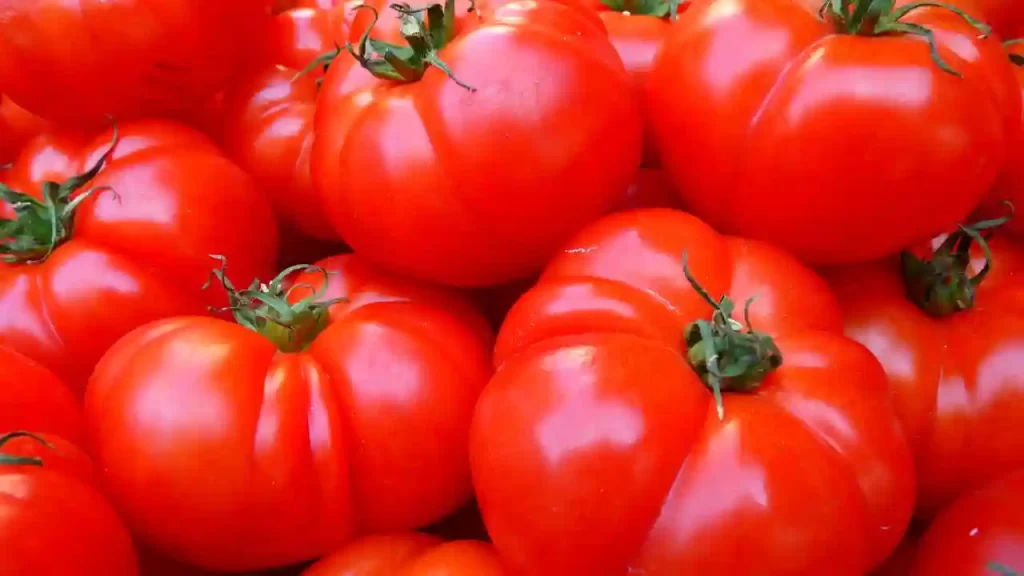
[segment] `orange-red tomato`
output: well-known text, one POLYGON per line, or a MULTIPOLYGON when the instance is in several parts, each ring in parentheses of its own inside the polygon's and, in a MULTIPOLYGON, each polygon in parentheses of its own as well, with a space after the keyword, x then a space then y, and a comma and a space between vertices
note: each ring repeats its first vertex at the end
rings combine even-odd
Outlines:
POLYGON ((0 346, 0 422, 0 433, 18 430, 29 430, 39 433, 55 434, 77 444, 84 440, 81 407, 71 390, 51 372, 28 358, 10 349, 0 346))
MULTIPOLYGON (((97 176, 66 199, 81 202, 57 243, 51 247, 49 228, 36 225, 31 251, 18 247, 14 238, 0 239, 0 248, 14 250, 15 262, 0 262, 0 343, 33 359, 50 369, 80 395, 95 363, 111 344, 130 330, 155 319, 183 313, 205 313, 205 305, 223 302, 216 289, 204 294, 202 288, 209 275, 210 253, 232 257, 232 277, 240 286, 268 273, 276 259, 277 237, 272 211, 266 199, 258 193, 251 178, 224 156, 211 141, 193 130, 168 121, 146 120, 119 125, 119 136, 114 146, 110 130, 92 139, 69 133, 45 133, 28 143, 11 169, 0 172, 0 180, 10 188, 39 199, 47 181, 65 182, 97 165, 105 152, 110 151, 106 164, 97 176)), ((0 214, 9 215, 12 209, 0 201, 0 214)))
POLYGON ((513 568, 532 575, 619 575, 636 572, 650 575, 821 574, 861 576, 893 552, 912 514, 914 481, 910 453, 889 404, 885 373, 866 348, 843 336, 839 307, 824 281, 791 257, 764 243, 721 235, 691 215, 664 208, 612 214, 584 229, 549 264, 536 286, 515 305, 504 322, 495 351, 497 371, 478 402, 471 431, 470 456, 478 502, 497 551, 513 568), (734 324, 712 310, 683 273, 684 252, 693 275, 715 299, 728 294, 738 306, 734 324), (726 389, 721 417, 703 379, 718 361, 726 389), (752 298, 746 321, 742 304, 752 298))
POLYGON ((504 568, 490 545, 482 542, 467 540, 443 542, 438 538, 418 533, 399 533, 368 536, 352 542, 321 560, 302 573, 302 576, 509 576, 504 568))
POLYGON ((86 424, 92 448, 116 504, 135 534, 147 545, 169 557, 212 570, 243 571, 283 566, 315 558, 333 550, 358 533, 414 529, 442 519, 472 497, 467 450, 469 422, 477 396, 491 374, 492 336, 484 320, 464 300, 442 289, 419 285, 371 270, 350 255, 320 262, 328 277, 323 299, 348 298, 314 314, 303 300, 324 284, 324 274, 311 271, 297 276, 289 295, 294 306, 307 309, 294 334, 278 322, 269 322, 258 332, 215 318, 181 317, 156 322, 136 330, 111 347, 94 372, 86 395, 86 424))
MULTIPOLYGON (((934 304, 947 309, 926 313, 908 294, 909 285, 917 295, 928 284, 914 280, 937 279, 937 290, 947 290, 947 278, 964 287, 963 274, 972 277, 984 267, 983 253, 976 244, 970 246, 969 270, 952 274, 943 264, 950 256, 950 250, 933 258, 930 250, 917 254, 939 264, 934 270, 915 275, 905 272, 898 259, 830 271, 829 277, 843 308, 846 334, 869 347, 886 369, 894 406, 915 455, 918 484, 918 513, 929 516, 961 493, 1024 465, 1024 430, 1015 424, 1024 418, 1024 380, 1020 368, 1024 363, 1024 247, 1016 241, 997 236, 989 241, 992 253, 992 269, 973 295, 951 293, 967 309, 957 311, 947 298, 934 298, 934 304)), ((945 236, 932 245, 939 249, 945 236)))

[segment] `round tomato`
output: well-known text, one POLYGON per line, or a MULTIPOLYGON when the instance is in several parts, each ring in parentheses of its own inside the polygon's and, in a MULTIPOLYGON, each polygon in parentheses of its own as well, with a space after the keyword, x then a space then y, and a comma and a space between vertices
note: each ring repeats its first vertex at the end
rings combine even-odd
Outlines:
POLYGON ((20 105, 42 117, 68 123, 101 123, 108 114, 121 121, 138 117, 174 113, 199 105, 229 81, 252 51, 253 42, 242 40, 265 36, 268 13, 266 4, 250 0, 123 0, 116 2, 93 0, 70 2, 54 0, 9 0, 0 5, 0 86, 20 105))
POLYGON ((318 562, 302 573, 302 576, 429 576, 433 575, 456 576, 503 576, 507 575, 491 546, 485 543, 467 540, 444 542, 434 537, 417 533, 400 533, 367 536, 352 542, 318 562))
MULTIPOLYGON (((480 2, 471 13, 449 1, 447 7, 434 6, 426 19, 443 23, 444 33, 433 34, 438 62, 407 73, 408 81, 395 81, 400 75, 374 55, 386 49, 382 40, 355 41, 355 52, 382 78, 366 82, 370 73, 353 57, 338 58, 327 71, 316 114, 311 173, 336 232, 362 255, 384 267, 422 279, 462 286, 492 285, 529 276, 578 228, 606 211, 629 184, 640 163, 642 122, 629 77, 594 12, 553 2, 515 2, 494 8, 480 2)), ((353 36, 363 29, 358 17, 373 18, 371 8, 364 8, 353 23, 353 36)))
POLYGON ((1011 576, 1024 573, 1024 470, 1019 470, 1002 476, 984 487, 962 496, 937 516, 918 544, 912 576, 931 576, 937 574, 955 574, 959 576, 1011 576))
POLYGON ((0 345, 0 432, 19 430, 31 430, 35 432, 58 435, 72 442, 81 442, 83 438, 81 407, 71 390, 51 372, 28 358, 0 345))
POLYGON ((489 532, 501 557, 524 573, 608 575, 827 574, 861 576, 893 552, 914 508, 911 457, 888 401, 884 371, 868 350, 842 335, 840 309, 824 281, 784 252, 760 242, 720 235, 694 216, 662 208, 612 214, 584 229, 549 264, 538 283, 511 310, 499 334, 495 353, 496 373, 479 400, 471 429, 470 456, 477 497, 489 532), (723 393, 719 403, 708 387, 723 393))
POLYGON ((418 528, 443 518, 468 501, 472 495, 467 452, 469 422, 477 396, 491 374, 491 335, 484 320, 465 301, 443 290, 420 286, 370 270, 350 255, 321 261, 322 268, 297 276, 285 302, 282 282, 290 270, 258 290, 230 294, 239 324, 207 317, 182 317, 155 322, 133 332, 113 346, 96 368, 87 391, 85 413, 90 442, 117 506, 140 539, 161 554, 211 570, 242 571, 282 566, 313 559, 336 548, 357 533, 418 528), (176 410, 174 418, 165 417, 169 404, 176 410))
POLYGON ((48 128, 48 123, 14 103, 10 98, 0 94, 0 168, 14 160, 24 143, 33 136, 48 128))
POLYGON ((653 130, 660 157, 689 210, 723 231, 769 241, 816 265, 846 263, 885 257, 958 224, 981 202, 1002 167, 1010 134, 1020 128, 1021 94, 1000 44, 948 8, 921 6, 898 18, 900 12, 869 15, 860 21, 836 6, 866 6, 870 0, 832 1, 826 8, 832 19, 819 18, 819 0, 726 0, 694 3, 670 31, 650 71, 646 105, 659 113, 653 130), (930 31, 937 52, 932 55, 927 38, 914 32, 930 31))
MULTIPOLYGON (((0 436, 0 549, 3 553, 0 575, 9 576, 55 574, 103 574, 133 576, 137 573, 136 559, 131 537, 113 509, 103 496, 82 477, 80 467, 58 464, 51 467, 51 462, 67 458, 52 452, 64 447, 42 444, 53 439, 16 433, 0 436), (27 448, 26 442, 39 445, 35 448, 27 448)), ((71 461, 78 463, 88 459, 79 451, 71 461)))
POLYGON ((991 252, 989 273, 980 275, 986 263, 984 250, 964 230, 938 240, 927 249, 896 259, 830 271, 829 276, 843 308, 846 333, 872 350, 887 371, 893 403, 916 458, 919 514, 929 515, 964 491, 1024 465, 1024 431, 1015 424, 1024 418, 1024 378, 1020 370, 1024 355, 1024 246, 1002 237, 992 238, 987 244, 991 252))
POLYGON ((232 279, 245 284, 271 269, 276 255, 276 228, 270 205, 256 190, 251 178, 221 154, 213 143, 192 129, 166 121, 142 121, 120 125, 116 135, 109 131, 93 139, 70 134, 42 134, 26 146, 12 168, 0 173, 5 192, 0 197, 0 214, 17 220, 1 221, 6 237, 0 241, 0 343, 44 364, 80 395, 96 361, 115 340, 145 322, 177 314, 205 312, 205 305, 223 302, 223 292, 201 290, 209 275, 210 254, 222 254, 233 259, 232 279), (41 198, 49 196, 59 213, 48 210, 41 198))
MULTIPOLYGON (((985 214, 991 214, 1000 210, 1004 201, 1010 201, 1015 207, 1024 208, 1024 113, 1022 113, 1015 136, 1011 141, 1005 167, 981 212, 985 214)), ((1014 67, 1016 74, 1020 91, 1024 96, 1024 40, 1022 42, 1007 44, 1007 50, 1016 63, 1014 67)), ((1007 230, 1019 236, 1024 236, 1024 218, 1017 217, 1011 219, 1007 226, 1007 230)))

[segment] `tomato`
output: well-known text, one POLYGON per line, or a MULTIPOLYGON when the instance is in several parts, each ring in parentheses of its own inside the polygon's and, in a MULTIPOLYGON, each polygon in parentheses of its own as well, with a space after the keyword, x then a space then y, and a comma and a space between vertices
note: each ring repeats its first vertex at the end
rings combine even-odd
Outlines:
POLYGON ((680 203, 678 193, 663 170, 657 169, 642 168, 637 174, 633 183, 627 188, 626 192, 613 207, 613 211, 619 211, 640 208, 656 208, 661 207, 678 208, 680 203))
POLYGON ((174 113, 199 105, 229 81, 252 52, 253 42, 239 40, 257 38, 266 32, 267 6, 252 0, 142 0, 62 2, 55 0, 4 0, 0 7, 0 85, 19 104, 37 115, 63 123, 101 123, 108 114, 121 121, 144 116, 174 113))
POLYGON ((663 208, 612 214, 584 229, 551 261, 536 286, 514 306, 500 331, 495 351, 497 371, 480 398, 471 428, 470 457, 477 497, 488 530, 501 557, 523 573, 608 575, 745 574, 865 574, 894 550, 912 514, 914 481, 910 455, 888 401, 884 371, 865 348, 842 336, 840 309, 824 281, 791 257, 765 243, 721 235, 692 215, 663 208), (709 392, 718 359, 722 404, 709 392), (697 290, 698 284, 715 298, 727 294, 716 312, 697 290), (725 321, 738 303, 735 323, 725 321))
MULTIPOLYGON (((1011 141, 1007 160, 999 179, 980 212, 989 215, 999 212, 1003 201, 1009 201, 1016 207, 1024 207, 1024 112, 1018 121, 1018 130, 1011 141)), ((1014 66, 1020 91, 1024 95, 1024 43, 1007 44, 1007 52, 1020 58, 1018 65, 1014 66)), ((1019 236, 1024 235, 1024 219, 1018 218, 1012 218, 1007 226, 1007 230, 1019 236)))
POLYGON ((277 306, 253 308, 252 292, 232 293, 232 304, 242 325, 207 317, 180 317, 156 322, 135 330, 110 348, 91 378, 85 405, 87 433, 114 500, 136 535, 159 553, 213 571, 246 571, 286 565, 312 559, 336 548, 357 533, 419 528, 449 515, 472 497, 467 451, 469 421, 477 396, 491 374, 491 336, 484 320, 458 297, 440 289, 418 285, 371 270, 350 255, 321 262, 323 269, 299 275, 288 293, 293 304, 284 303, 283 274, 260 291, 260 300, 277 306))
POLYGON ((24 143, 34 135, 48 128, 48 123, 14 103, 11 99, 0 93, 0 167, 14 160, 24 143))
MULTIPOLYGON (((432 65, 406 82, 369 79, 370 73, 351 57, 333 61, 324 81, 314 123, 315 138, 311 160, 312 177, 336 232, 360 254, 383 267, 426 280, 460 286, 493 285, 530 276, 578 228, 607 210, 630 182, 640 163, 642 126, 638 105, 629 87, 630 80, 595 13, 554 2, 512 3, 494 8, 479 4, 475 11, 455 10, 451 1, 445 10, 455 34, 439 34, 435 42, 447 41, 437 54, 452 74, 432 65)), ((379 40, 356 45, 365 57, 384 48, 379 40)), ((365 29, 358 18, 373 18, 366 8, 353 21, 353 33, 365 29)), ((388 76, 378 61, 366 64, 388 76)))
POLYGON ((872 350, 887 371, 894 405, 916 458, 919 513, 927 517, 964 491, 1024 465, 1024 433, 1014 424, 1024 417, 1024 383, 1019 368, 1024 356, 1024 245, 998 236, 990 240, 991 273, 975 281, 985 262, 983 250, 963 231, 948 237, 940 237, 932 249, 905 255, 903 264, 896 259, 830 271, 829 277, 843 306, 846 333, 872 350))
MULTIPOLYGON (((91 139, 68 133, 42 134, 28 144, 11 169, 0 173, 9 188, 38 199, 48 189, 61 209, 81 201, 77 208, 61 216, 56 241, 51 241, 51 217, 23 195, 24 213, 18 224, 0 246, 0 342, 49 368, 80 395, 95 363, 112 343, 135 327, 158 318, 187 313, 204 313, 207 305, 222 302, 223 293, 201 291, 209 275, 210 254, 221 254, 233 259, 232 278, 242 285, 271 269, 276 255, 276 229, 270 205, 255 189, 251 178, 221 154, 212 142, 191 129, 166 121, 142 121, 120 125, 116 139, 109 131, 91 139), (100 172, 89 181, 90 170, 100 172)), ((0 214, 12 212, 0 201, 0 214)))
POLYGON ((302 576, 429 576, 433 575, 458 576, 506 576, 506 572, 489 544, 468 540, 443 542, 436 538, 419 533, 399 533, 364 537, 349 544, 318 562, 304 572, 302 576))
POLYGON ((52 373, 27 357, 0 345, 0 389, 2 393, 0 404, 0 431, 25 430, 58 435, 72 442, 83 441, 83 431, 81 407, 69 388, 52 373))
MULTIPOLYGON (((725 232, 767 240, 814 264, 840 264, 882 258, 957 225, 978 205, 993 184, 1005 158, 1008 138, 1020 123, 1020 92, 997 39, 980 36, 979 30, 947 8, 918 7, 895 22, 893 13, 866 17, 857 33, 846 33, 853 16, 825 21, 816 15, 822 4, 819 0, 724 0, 694 3, 669 32, 649 74, 646 107, 659 113, 653 130, 659 153, 688 210, 725 232), (931 31, 939 54, 933 59, 924 36, 899 32, 912 24, 931 31)), ((851 9, 871 0, 856 0, 851 9)))
POLYGON ((984 487, 960 497, 937 517, 919 542, 912 576, 929 576, 935 574, 954 574, 965 576, 1018 575, 1024 568, 1024 470, 1019 470, 1000 477, 984 487))
POLYGON ((1014 39, 1024 37, 1024 5, 1015 0, 974 0, 979 6, 986 22, 992 26, 994 31, 1004 39, 1014 39))
MULTIPOLYGON (((0 575, 15 576, 34 574, 112 574, 132 576, 138 573, 131 537, 115 512, 101 494, 73 470, 51 466, 51 461, 63 459, 44 450, 26 456, 25 449, 11 450, 13 443, 28 441, 40 444, 48 439, 8 434, 0 438, 0 548, 3 558, 0 575)), ((80 452, 76 457, 85 458, 80 452)))

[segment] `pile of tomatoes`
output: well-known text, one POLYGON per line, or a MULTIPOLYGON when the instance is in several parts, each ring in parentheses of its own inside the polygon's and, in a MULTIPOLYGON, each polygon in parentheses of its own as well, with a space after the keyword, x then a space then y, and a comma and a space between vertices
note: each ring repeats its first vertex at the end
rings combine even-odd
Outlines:
POLYGON ((1024 573, 1024 221, 1024 60, 1024 2, 1015 0, 446 0, 407 4, 381 0, 146 0, 98 1, 0 0, 0 576, 195 576, 222 574, 341 576, 1007 575, 1024 573))

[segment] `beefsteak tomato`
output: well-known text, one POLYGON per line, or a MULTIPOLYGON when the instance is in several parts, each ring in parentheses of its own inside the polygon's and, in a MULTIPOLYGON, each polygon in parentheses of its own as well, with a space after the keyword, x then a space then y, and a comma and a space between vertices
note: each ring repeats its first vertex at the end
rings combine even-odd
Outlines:
POLYGON ((37 433, 55 434, 77 444, 84 440, 81 406, 71 390, 51 372, 37 363, 11 349, 0 346, 0 432, 19 430, 31 430, 37 433))
POLYGON ((497 371, 479 400, 471 429, 470 458, 479 505, 496 549, 513 568, 534 575, 806 574, 863 575, 895 549, 912 513, 914 481, 910 453, 889 404, 884 371, 868 350, 843 335, 839 307, 824 281, 791 257, 764 243, 721 235, 693 216, 664 208, 612 214, 584 229, 552 260, 536 285, 511 310, 499 334, 495 354, 497 371), (739 312, 724 294, 748 304, 739 312), (723 399, 717 403, 708 387, 721 391, 723 399))
MULTIPOLYGON (((461 286, 493 285, 531 275, 578 228, 607 211, 630 182, 640 165, 642 122, 627 74, 595 12, 555 2, 515 2, 495 7, 480 3, 470 13, 449 0, 445 8, 436 5, 426 14, 403 14, 405 35, 423 54, 364 36, 354 43, 357 58, 338 58, 327 72, 316 111, 312 177, 337 233, 360 254, 383 267, 426 280, 461 286), (393 66, 377 56, 386 51, 409 55, 410 61, 393 66), (380 78, 367 82, 371 68, 380 78)), ((364 29, 356 17, 352 31, 364 29)), ((362 16, 372 18, 372 8, 365 8, 362 16)))
POLYGON ((269 15, 267 3, 249 0, 124 0, 118 1, 2 0, 0 4, 0 86, 20 105, 42 117, 66 123, 100 123, 109 114, 121 121, 146 116, 176 113, 201 104, 229 81, 251 54, 254 43, 244 40, 265 37, 269 15))
POLYGON ((976 229, 968 227, 898 259, 832 270, 827 274, 841 302, 846 334, 869 347, 887 371, 894 406, 916 458, 919 515, 929 516, 963 492, 1024 465, 1024 431, 1014 424, 1024 418, 1024 314, 1024 248, 1018 242, 997 236, 979 245, 971 236, 984 232, 994 223, 989 221, 976 229))
POLYGON ((80 395, 95 363, 111 344, 129 331, 154 319, 186 313, 203 313, 205 305, 223 300, 215 291, 205 295, 200 291, 208 274, 210 253, 228 254, 234 261, 233 279, 244 283, 271 270, 276 257, 277 237, 273 213, 266 199, 257 192, 251 178, 222 154, 214 144, 196 131, 168 121, 151 120, 122 124, 118 130, 87 139, 71 133, 44 133, 28 143, 11 169, 0 172, 0 216, 14 217, 0 220, 0 343, 32 358, 51 370, 80 395))
POLYGON ((979 205, 1002 169, 1010 136, 1020 128, 1021 94, 998 40, 981 35, 985 28, 958 10, 902 1, 897 4, 867 0, 825 2, 826 20, 818 15, 822 3, 815 0, 724 0, 696 3, 672 26, 649 75, 646 107, 659 113, 653 126, 658 153, 689 210, 725 232, 767 240, 814 264, 841 264, 884 257, 955 226, 979 205))
POLYGON ((133 576, 137 575, 137 562, 131 537, 116 513, 100 492, 88 483, 80 466, 89 460, 81 452, 57 454, 65 445, 54 446, 43 444, 52 439, 17 432, 0 436, 0 551, 3 559, 0 563, 0 576, 10 576, 64 574, 103 574, 133 576))
POLYGON ((456 576, 504 576, 508 574, 503 568, 492 547, 484 542, 467 540, 444 542, 435 537, 417 533, 398 533, 367 536, 352 542, 321 560, 302 573, 302 576, 429 576, 433 575, 456 576))
POLYGON ((243 571, 283 566, 315 558, 335 549, 358 532, 413 529, 446 517, 472 497, 467 451, 469 423, 475 401, 491 373, 491 335, 485 321, 465 301, 443 290, 416 285, 369 270, 349 255, 321 262, 322 270, 297 276, 286 303, 282 283, 290 269, 268 284, 229 294, 240 325, 209 317, 178 317, 142 326, 109 349, 90 380, 85 407, 87 433, 114 500, 136 535, 153 549, 172 558, 217 571, 243 571))
POLYGON ((937 516, 918 544, 912 576, 931 576, 937 574, 955 574, 959 576, 1012 576, 1024 572, 1024 470, 1017 470, 959 498, 937 516))

